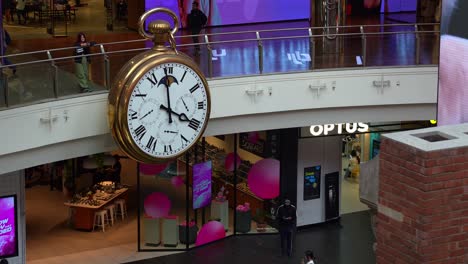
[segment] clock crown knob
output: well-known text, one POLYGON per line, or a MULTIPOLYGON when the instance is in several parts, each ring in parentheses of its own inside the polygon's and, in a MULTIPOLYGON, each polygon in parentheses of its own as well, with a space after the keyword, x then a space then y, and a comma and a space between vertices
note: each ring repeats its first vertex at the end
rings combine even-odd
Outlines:
POLYGON ((153 40, 154 45, 153 50, 166 51, 165 43, 169 42, 171 47, 177 55, 176 43, 174 37, 174 35, 177 31, 180 24, 178 18, 174 12, 166 8, 153 8, 142 15, 139 20, 138 26, 139 32, 144 38, 153 40), (165 13, 173 19, 174 23, 172 30, 170 24, 166 21, 162 20, 158 20, 150 22, 148 26, 148 30, 150 33, 146 32, 144 27, 145 21, 150 15, 158 12, 165 13))
POLYGON ((171 29, 172 31, 170 24, 166 21, 161 20, 157 20, 149 23, 148 27, 148 31, 153 34, 153 41, 155 45, 155 47, 159 47, 164 45, 165 43, 170 41, 171 35, 171 29))
POLYGON ((166 21, 162 20, 158 20, 154 21, 151 21, 148 26, 148 31, 155 35, 160 34, 170 33, 172 29, 171 28, 170 24, 166 21))

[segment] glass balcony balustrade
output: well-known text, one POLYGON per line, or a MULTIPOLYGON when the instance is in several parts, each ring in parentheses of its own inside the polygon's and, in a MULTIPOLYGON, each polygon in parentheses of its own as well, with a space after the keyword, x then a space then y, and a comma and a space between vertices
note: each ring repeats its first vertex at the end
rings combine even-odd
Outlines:
MULTIPOLYGON (((176 36, 178 50, 189 55, 197 62, 208 79, 223 78, 292 72, 302 72, 348 68, 397 67, 437 65, 439 58, 439 24, 428 23, 424 24, 398 24, 345 26, 329 28, 289 28, 205 34, 198 36, 201 48, 201 52, 196 52, 191 35, 176 36), (330 31, 335 35, 330 38, 330 31)), ((91 49, 89 70, 90 88, 92 92, 83 93, 79 86, 78 79, 75 74, 75 64, 73 54, 74 47, 69 47, 7 55, 2 57, 0 76, 0 110, 47 101, 106 92, 111 87, 120 68, 135 55, 152 47, 152 42, 142 39, 108 43, 99 43, 91 49), (13 63, 7 66, 5 59, 13 63)))

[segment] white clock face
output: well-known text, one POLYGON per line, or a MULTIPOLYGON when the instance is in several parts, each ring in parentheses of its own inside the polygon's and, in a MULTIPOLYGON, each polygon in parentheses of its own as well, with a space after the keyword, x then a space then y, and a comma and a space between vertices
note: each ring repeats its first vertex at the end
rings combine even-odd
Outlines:
POLYGON ((130 133, 133 140, 143 152, 157 158, 168 158, 176 156, 190 147, 199 137, 208 119, 208 96, 207 91, 199 75, 189 67, 183 64, 175 63, 165 63, 157 66, 146 73, 137 83, 129 99, 127 120, 130 133))

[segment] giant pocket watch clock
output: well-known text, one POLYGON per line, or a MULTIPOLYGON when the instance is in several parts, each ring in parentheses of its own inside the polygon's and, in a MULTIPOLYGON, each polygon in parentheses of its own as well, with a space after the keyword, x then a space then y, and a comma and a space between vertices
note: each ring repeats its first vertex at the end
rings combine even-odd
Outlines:
POLYGON ((139 31, 142 36, 148 39, 152 39, 154 44, 153 48, 134 57, 121 68, 111 89, 108 100, 109 122, 113 137, 121 149, 130 157, 140 162, 149 163, 155 163, 178 157, 191 148, 200 138, 203 134, 209 118, 210 110, 210 95, 207 81, 200 69, 190 57, 177 51, 173 35, 177 32, 179 24, 177 17, 173 12, 165 8, 155 8, 142 15, 139 22, 139 31), (144 23, 147 17, 156 12, 168 13, 175 21, 172 31, 168 22, 159 20, 151 22, 148 27, 149 33, 144 30, 144 23), (166 43, 171 44, 166 47, 166 43))

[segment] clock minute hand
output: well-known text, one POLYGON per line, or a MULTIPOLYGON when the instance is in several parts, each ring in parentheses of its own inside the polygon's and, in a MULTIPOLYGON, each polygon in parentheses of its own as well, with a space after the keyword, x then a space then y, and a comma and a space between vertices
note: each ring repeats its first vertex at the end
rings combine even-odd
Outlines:
POLYGON ((160 109, 163 109, 170 113, 171 113, 178 116, 180 121, 189 121, 189 119, 185 113, 177 113, 171 109, 161 104, 160 107, 160 109))
POLYGON ((166 87, 167 93, 167 99, 168 107, 166 109, 168 113, 169 117, 169 123, 172 123, 172 113, 170 101, 170 90, 169 88, 171 83, 169 79, 166 68, 164 68, 165 78, 164 82, 163 82, 166 87))

